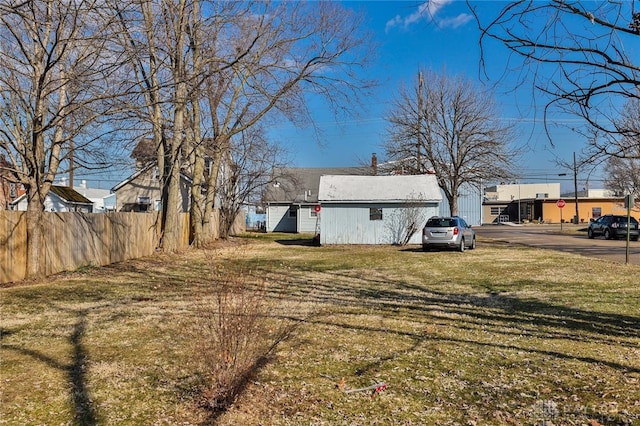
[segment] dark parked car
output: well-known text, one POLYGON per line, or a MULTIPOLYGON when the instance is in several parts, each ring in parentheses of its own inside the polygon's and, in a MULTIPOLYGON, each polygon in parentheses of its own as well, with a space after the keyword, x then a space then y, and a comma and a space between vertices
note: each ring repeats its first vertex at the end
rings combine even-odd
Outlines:
POLYGON ((476 246, 476 240, 475 231, 460 217, 455 216, 451 217, 433 217, 429 219, 423 229, 422 236, 422 246, 423 250, 440 247, 454 247, 463 252, 465 248, 474 249, 476 246))
MULTIPOLYGON (((627 216, 619 215, 604 215, 589 223, 588 232, 588 238, 594 238, 595 236, 602 235, 605 239, 618 238, 626 238, 627 234, 627 216)), ((631 225, 629 228, 630 239, 637 242, 640 234, 638 222, 635 218, 631 217, 630 220, 631 225)))

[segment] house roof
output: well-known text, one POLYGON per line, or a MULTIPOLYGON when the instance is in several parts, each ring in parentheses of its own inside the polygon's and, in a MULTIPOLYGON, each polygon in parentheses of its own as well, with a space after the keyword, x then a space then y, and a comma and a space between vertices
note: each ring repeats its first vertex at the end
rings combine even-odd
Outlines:
POLYGON ((85 197, 89 199, 102 199, 111 194, 110 190, 97 188, 89 188, 81 186, 74 186, 74 190, 76 191, 85 197))
MULTIPOLYGON (((86 204, 93 205, 93 202, 84 196, 73 189, 65 186, 52 185, 49 192, 53 193, 60 198, 65 202, 75 204, 86 204)), ((21 196, 11 202, 11 204, 16 205, 26 198, 27 194, 22 194, 21 196)))
POLYGON ((275 168, 272 174, 271 181, 265 190, 263 197, 263 201, 269 203, 307 203, 314 204, 318 202, 318 191, 320 184, 320 178, 324 175, 371 175, 372 171, 371 167, 344 167, 340 168, 275 168))
POLYGON ((422 202, 429 201, 438 202, 442 200, 442 196, 435 175, 431 174, 423 175, 362 176, 346 176, 326 175, 321 177, 319 191, 319 202, 402 202, 413 201, 422 202))
POLYGON ((71 188, 63 186, 52 185, 50 191, 57 195, 59 197, 66 202, 70 203, 85 204, 93 204, 93 202, 75 190, 71 188))
MULTIPOLYGON (((123 187, 129 184, 137 178, 145 173, 149 172, 152 169, 156 167, 156 163, 154 162, 147 165, 141 169, 137 171, 126 179, 120 182, 110 189, 113 193, 117 191, 123 187)), ((181 171, 180 173, 180 177, 189 183, 193 182, 192 181, 191 177, 181 171)))

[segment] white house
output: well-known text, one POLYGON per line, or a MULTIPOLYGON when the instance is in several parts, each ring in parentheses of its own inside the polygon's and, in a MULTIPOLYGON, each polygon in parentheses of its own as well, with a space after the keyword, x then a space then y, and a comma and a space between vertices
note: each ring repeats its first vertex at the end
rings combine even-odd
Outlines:
MULTIPOLYGON (((62 186, 52 185, 50 191, 45 197, 44 210, 51 212, 76 212, 93 213, 93 202, 73 189, 62 186)), ((24 194, 11 203, 14 210, 26 211, 28 206, 26 195, 24 194)))
POLYGON ((320 244, 398 244, 398 236, 407 228, 407 224, 411 221, 418 223, 418 229, 409 239, 409 244, 421 244, 420 230, 429 217, 438 215, 442 196, 435 175, 360 176, 351 176, 325 175, 320 178, 318 199, 321 206, 320 217, 321 222, 320 237, 320 244))
POLYGON ((74 186, 74 190, 88 199, 93 202, 93 212, 96 213, 104 212, 107 210, 105 206, 105 198, 110 197, 110 190, 106 189, 92 188, 88 187, 86 180, 82 180, 80 186, 74 186))

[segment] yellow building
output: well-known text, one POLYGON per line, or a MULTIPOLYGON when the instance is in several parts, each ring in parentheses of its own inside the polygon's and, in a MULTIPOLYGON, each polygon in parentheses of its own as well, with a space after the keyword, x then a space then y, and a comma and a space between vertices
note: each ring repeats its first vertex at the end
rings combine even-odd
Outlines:
MULTIPOLYGON (((624 205, 624 196, 617 198, 578 198, 578 215, 581 223, 586 223, 603 215, 609 214, 626 215, 627 211, 624 205)), ((576 202, 575 198, 564 198, 565 205, 562 209, 558 207, 557 200, 542 200, 541 210, 545 223, 559 223, 564 220, 566 222, 572 222, 576 214, 576 202)), ((631 210, 631 216, 638 218, 640 217, 640 209, 635 208, 631 210)))

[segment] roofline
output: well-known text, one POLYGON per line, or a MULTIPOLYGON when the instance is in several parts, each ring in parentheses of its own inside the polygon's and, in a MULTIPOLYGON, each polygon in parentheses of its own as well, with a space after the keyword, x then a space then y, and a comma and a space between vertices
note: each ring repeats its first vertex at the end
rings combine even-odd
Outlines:
MULTIPOLYGON (((157 163, 151 163, 146 166, 130 176, 126 179, 112 187, 111 190, 113 193, 119 189, 139 176, 153 167, 157 167, 157 163)), ((192 183, 193 179, 181 171, 180 170, 180 176, 182 177, 190 183, 192 183)))
POLYGON ((433 203, 438 203, 442 202, 442 199, 367 199, 365 200, 361 199, 356 200, 319 200, 318 204, 358 204, 381 203, 393 203, 410 204, 433 203))

